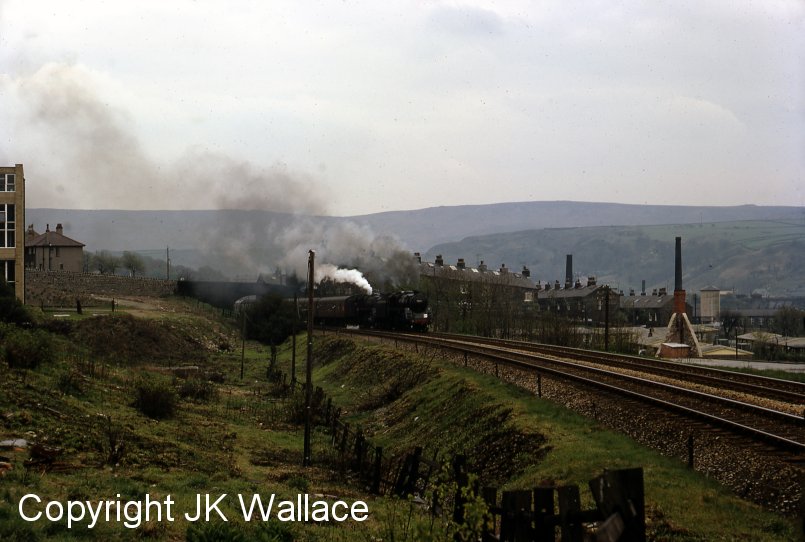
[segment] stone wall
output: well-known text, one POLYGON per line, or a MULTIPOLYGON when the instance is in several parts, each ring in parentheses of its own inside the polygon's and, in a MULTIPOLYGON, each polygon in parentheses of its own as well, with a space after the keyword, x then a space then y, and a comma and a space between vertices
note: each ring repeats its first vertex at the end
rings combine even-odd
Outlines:
POLYGON ((133 296, 157 297, 174 294, 178 282, 160 279, 69 272, 65 271, 45 271, 25 268, 25 300, 27 305, 72 307, 76 305, 76 300, 80 299, 83 306, 99 306, 107 302, 98 298, 133 296))

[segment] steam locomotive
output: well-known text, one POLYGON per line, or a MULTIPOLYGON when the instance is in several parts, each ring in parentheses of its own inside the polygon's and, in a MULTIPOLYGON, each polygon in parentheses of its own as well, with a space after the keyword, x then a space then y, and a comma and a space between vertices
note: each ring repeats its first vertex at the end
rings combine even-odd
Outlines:
MULTIPOLYGON (((427 297, 419 291, 399 291, 394 293, 384 294, 380 293, 314 298, 313 303, 314 323, 318 325, 335 326, 357 326, 362 328, 426 332, 430 322, 430 313, 427 297)), ((234 304, 236 313, 257 300, 256 296, 248 296, 239 300, 234 304)), ((298 305, 303 318, 306 318, 308 298, 299 298, 298 305)))
MULTIPOLYGON (((350 325, 367 328, 420 331, 427 331, 430 319, 427 296, 417 291, 400 291, 388 294, 360 294, 347 296, 314 298, 314 322, 321 325, 350 325)), ((300 299, 300 305, 306 308, 307 300, 302 304, 300 299)))

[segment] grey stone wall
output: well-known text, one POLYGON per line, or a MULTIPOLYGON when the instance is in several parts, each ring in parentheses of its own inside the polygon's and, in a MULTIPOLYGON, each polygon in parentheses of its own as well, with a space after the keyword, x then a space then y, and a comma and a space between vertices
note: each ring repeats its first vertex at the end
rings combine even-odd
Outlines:
POLYGON ((31 305, 72 307, 76 305, 76 300, 80 299, 83 306, 98 306, 108 303, 96 297, 136 296, 155 297, 170 295, 175 292, 177 282, 169 280, 84 273, 76 273, 64 271, 45 271, 25 268, 25 280, 26 304, 31 305))

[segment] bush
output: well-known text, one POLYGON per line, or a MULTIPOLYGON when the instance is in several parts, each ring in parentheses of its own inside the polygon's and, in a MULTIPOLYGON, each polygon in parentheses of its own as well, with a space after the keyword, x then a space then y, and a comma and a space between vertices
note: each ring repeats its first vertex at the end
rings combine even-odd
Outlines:
POLYGON ((217 399, 218 395, 218 391, 216 387, 212 382, 198 378, 190 378, 183 381, 179 389, 179 396, 184 399, 188 398, 203 402, 211 401, 217 399))
POLYGON ((136 383, 134 388, 135 394, 135 400, 133 406, 138 409, 141 413, 151 418, 158 419, 162 419, 172 417, 175 411, 177 400, 176 394, 168 384, 159 381, 148 379, 141 379, 136 383))
POLYGON ((44 363, 52 362, 54 358, 53 342, 49 334, 41 330, 28 330, 11 327, 4 327, 2 331, 3 345, 0 349, 0 355, 12 369, 33 369, 44 363))
POLYGON ((8 322, 18 324, 32 323, 32 318, 30 313, 22 303, 17 299, 13 288, 5 281, 3 277, 0 277, 0 322, 8 322))

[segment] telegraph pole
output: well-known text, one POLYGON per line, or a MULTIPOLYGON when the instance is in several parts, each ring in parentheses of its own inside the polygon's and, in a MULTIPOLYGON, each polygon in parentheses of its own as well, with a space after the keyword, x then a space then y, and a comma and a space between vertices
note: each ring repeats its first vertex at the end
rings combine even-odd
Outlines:
POLYGON ((312 359, 313 337, 313 318, 314 314, 313 305, 314 263, 315 255, 315 251, 309 250, 308 277, 307 344, 306 381, 305 396, 305 420, 304 437, 303 466, 310 466, 311 462, 311 423, 312 383, 312 359))

